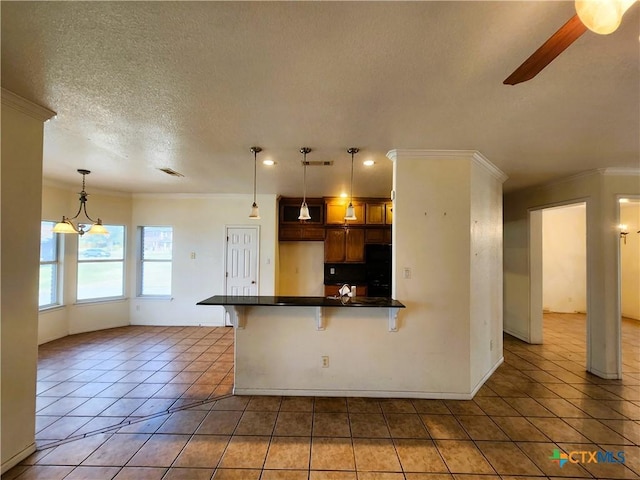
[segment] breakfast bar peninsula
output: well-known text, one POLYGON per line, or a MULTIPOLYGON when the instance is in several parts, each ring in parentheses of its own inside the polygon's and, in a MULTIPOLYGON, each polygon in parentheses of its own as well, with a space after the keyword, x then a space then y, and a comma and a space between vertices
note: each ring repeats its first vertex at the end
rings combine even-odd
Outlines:
POLYGON ((223 306, 232 320, 235 332, 235 368, 234 393, 260 395, 391 396, 410 393, 401 388, 388 390, 389 383, 380 379, 402 378, 402 373, 395 371, 393 357, 401 353, 402 337, 398 314, 406 306, 396 300, 380 297, 315 297, 277 296, 224 296, 218 295, 203 300, 197 304, 223 306))

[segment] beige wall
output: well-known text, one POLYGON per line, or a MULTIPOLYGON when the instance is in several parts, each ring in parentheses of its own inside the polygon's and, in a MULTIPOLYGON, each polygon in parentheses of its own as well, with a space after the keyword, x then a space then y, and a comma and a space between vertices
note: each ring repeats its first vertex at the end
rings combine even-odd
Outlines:
POLYGON ((585 174, 548 185, 512 193, 504 197, 504 278, 505 284, 504 295, 504 327, 506 332, 528 341, 535 341, 530 332, 539 330, 532 325, 542 323, 531 311, 542 310, 542 295, 532 296, 533 287, 543 279, 532 277, 532 263, 542 262, 541 250, 537 256, 530 249, 530 212, 551 206, 585 201, 587 206, 587 312, 589 325, 587 343, 587 370, 604 378, 621 378, 619 284, 619 267, 618 196, 640 194, 640 183, 637 169, 606 169, 585 174))
POLYGON ((0 345, 1 365, 1 407, 0 448, 3 473, 35 450, 35 408, 37 353, 38 295, 43 131, 43 121, 50 117, 53 113, 2 90, 1 171, 1 222, 2 238, 0 255, 1 273, 1 341, 0 345))
POLYGON ((542 213, 543 219, 542 231, 543 235, 542 253, 543 279, 542 283, 543 309, 547 311, 565 313, 586 312, 586 205, 582 204, 545 209, 542 213))
POLYGON ((640 321, 640 234, 636 232, 640 231, 640 199, 633 199, 632 203, 624 203, 620 204, 620 224, 626 224, 629 232, 626 238, 626 244, 621 240, 620 254, 621 266, 621 311, 623 316, 635 319, 640 321))
MULTIPOLYGON (((259 295, 274 295, 276 288, 275 278, 277 241, 277 204, 275 195, 259 195, 257 199, 260 206, 261 219, 256 221, 248 219, 252 199, 249 195, 134 195, 131 235, 135 237, 137 227, 148 225, 163 225, 172 226, 174 230, 172 271, 173 275, 172 296, 171 300, 136 298, 136 261, 129 262, 131 283, 128 290, 131 297, 130 324, 161 325, 224 325, 224 311, 221 307, 207 306, 196 306, 197 302, 215 294, 224 295, 226 226, 260 226, 259 267, 259 295), (193 251, 195 258, 190 258, 193 251)), ((136 258, 136 241, 131 241, 129 255, 132 260, 136 258)))
POLYGON ((280 242, 278 246, 279 250, 278 277, 278 294, 286 296, 324 296, 324 242, 280 242))

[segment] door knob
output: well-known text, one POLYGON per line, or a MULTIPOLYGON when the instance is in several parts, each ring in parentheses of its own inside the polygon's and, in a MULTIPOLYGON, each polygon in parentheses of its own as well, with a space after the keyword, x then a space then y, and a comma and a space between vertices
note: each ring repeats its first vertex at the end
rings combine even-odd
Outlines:
POLYGON ((251 281, 251 284, 255 284, 256 282, 255 281, 251 281))

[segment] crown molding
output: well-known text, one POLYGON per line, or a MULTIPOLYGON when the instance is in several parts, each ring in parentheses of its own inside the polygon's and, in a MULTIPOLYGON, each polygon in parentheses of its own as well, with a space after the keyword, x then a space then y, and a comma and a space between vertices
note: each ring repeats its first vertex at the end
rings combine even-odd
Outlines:
POLYGON ((16 110, 40 121, 44 122, 55 116, 56 112, 34 103, 2 87, 1 94, 1 101, 3 105, 6 105, 16 110))
POLYGON ((437 150, 415 149, 393 149, 386 153, 387 158, 394 162, 403 157, 422 158, 428 159, 431 158, 436 158, 440 159, 445 158, 468 159, 472 161, 483 168, 495 178, 503 184, 509 177, 477 150, 437 150))
POLYGON ((617 176, 640 176, 640 167, 610 167, 597 170, 603 175, 610 176, 608 175, 617 176))
MULTIPOLYGON (((241 200, 252 197, 252 193, 241 194, 237 193, 158 193, 133 193, 131 198, 138 199, 218 199, 241 200)), ((256 197, 270 200, 272 198, 277 201, 278 195, 274 194, 262 194, 258 193, 256 197)))

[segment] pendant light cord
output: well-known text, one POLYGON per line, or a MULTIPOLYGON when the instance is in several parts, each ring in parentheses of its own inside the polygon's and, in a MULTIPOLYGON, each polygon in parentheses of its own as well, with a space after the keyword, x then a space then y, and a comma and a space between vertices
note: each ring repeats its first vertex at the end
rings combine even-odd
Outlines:
POLYGON ((352 149, 351 156, 351 172, 350 191, 350 204, 352 204, 353 196, 353 184, 354 164, 354 153, 355 153, 352 149))
POLYGON ((254 149, 253 154, 254 152, 254 188, 253 203, 255 206, 256 202, 256 198, 257 180, 257 149, 254 149))
POLYGON ((304 157, 303 162, 303 204, 306 203, 306 169, 307 165, 306 156, 307 152, 305 148, 303 152, 304 157))

